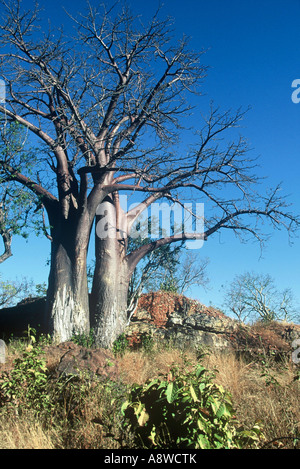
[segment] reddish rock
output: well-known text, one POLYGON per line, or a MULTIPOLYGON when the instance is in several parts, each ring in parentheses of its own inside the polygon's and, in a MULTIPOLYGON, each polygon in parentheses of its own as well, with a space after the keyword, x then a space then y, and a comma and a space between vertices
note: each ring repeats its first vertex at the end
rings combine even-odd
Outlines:
POLYGON ((60 360, 56 366, 51 365, 55 376, 68 376, 72 375, 77 376, 83 375, 92 377, 95 375, 103 378, 116 379, 119 374, 117 362, 112 352, 100 348, 96 349, 88 349, 70 342, 66 342, 58 345, 55 347, 48 347, 46 353, 48 362, 60 360))
POLYGON ((149 335, 160 340, 169 340, 181 347, 189 346, 193 347, 206 346, 212 349, 230 349, 234 351, 244 353, 245 351, 252 356, 264 353, 280 356, 291 354, 293 340, 300 337, 300 325, 278 322, 267 324, 261 323, 251 326, 243 324, 225 315, 215 308, 206 306, 197 301, 178 294, 166 292, 152 292, 141 296, 138 307, 125 333, 131 347, 138 347, 144 334, 149 335))

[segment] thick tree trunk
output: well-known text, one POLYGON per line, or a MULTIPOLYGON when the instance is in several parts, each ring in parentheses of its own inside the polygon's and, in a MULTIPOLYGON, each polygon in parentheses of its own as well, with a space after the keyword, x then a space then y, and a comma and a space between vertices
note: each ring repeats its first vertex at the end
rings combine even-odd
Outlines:
POLYGON ((95 250, 96 262, 90 303, 91 319, 90 324, 94 331, 97 345, 106 348, 110 348, 117 337, 124 332, 127 322, 127 307, 128 287, 130 275, 128 269, 126 258, 126 240, 119 239, 117 227, 118 223, 117 219, 118 215, 112 197, 108 197, 102 206, 104 210, 102 216, 96 215, 96 227, 95 250), (107 231, 103 230, 106 223, 107 231))
POLYGON ((97 345, 104 348, 110 348, 118 336, 123 333, 127 323, 127 313, 128 275, 126 263, 120 256, 118 241, 113 239, 101 240, 96 240, 96 264, 92 290, 90 307, 91 313, 91 327, 93 328, 97 345))
POLYGON ((78 223, 73 223, 69 222, 62 222, 60 227, 55 229, 52 243, 51 254, 51 266, 50 271, 47 297, 46 318, 47 327, 54 340, 58 342, 62 342, 70 340, 75 333, 86 334, 89 332, 89 305, 87 279, 86 260, 89 232, 86 225, 85 229, 78 229, 78 223))

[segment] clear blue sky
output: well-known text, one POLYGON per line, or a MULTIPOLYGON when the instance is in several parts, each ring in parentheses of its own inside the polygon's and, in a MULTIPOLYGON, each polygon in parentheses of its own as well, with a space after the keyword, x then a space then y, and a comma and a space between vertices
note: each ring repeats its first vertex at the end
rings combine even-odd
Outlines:
MULTIPOLYGON (((282 181, 285 194, 289 194, 295 212, 300 214, 300 187, 298 182, 300 173, 300 105, 292 102, 292 81, 300 78, 300 0, 185 0, 165 0, 162 13, 173 17, 176 34, 180 36, 184 33, 191 37, 191 47, 196 50, 208 49, 203 59, 210 68, 202 90, 206 95, 197 101, 200 112, 211 99, 224 110, 252 106, 245 119, 241 132, 249 141, 253 156, 260 156, 261 173, 268 177, 266 185, 273 186, 282 181)), ((210 285, 208 290, 194 289, 191 295, 205 304, 221 305, 223 298, 222 286, 231 282, 235 275, 248 270, 273 275, 279 289, 290 287, 300 302, 300 241, 298 237, 290 247, 286 232, 275 232, 272 236, 262 256, 258 244, 242 244, 231 234, 225 234, 208 241, 197 255, 210 258, 208 273, 210 285)), ((46 261, 49 255, 49 240, 31 237, 28 242, 15 238, 12 245, 14 256, 0 266, 0 272, 4 278, 13 279, 24 275, 38 283, 47 280, 48 272, 46 261)), ((45 14, 50 18, 53 25, 57 22, 68 24, 62 9, 84 11, 85 2, 77 0, 49 1, 41 0, 40 5, 45 7, 45 14)), ((127 0, 136 13, 151 15, 159 2, 152 0, 127 0)), ((23 0, 23 4, 30 6, 34 2, 23 0)), ((90 0, 93 5, 96 0, 90 0)))

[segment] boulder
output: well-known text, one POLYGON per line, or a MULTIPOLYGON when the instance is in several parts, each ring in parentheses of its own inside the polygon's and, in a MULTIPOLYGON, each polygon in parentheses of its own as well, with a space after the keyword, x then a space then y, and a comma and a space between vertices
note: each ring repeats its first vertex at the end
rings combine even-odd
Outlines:
POLYGON ((263 323, 258 323, 252 326, 244 324, 227 316, 215 308, 206 306, 197 301, 173 293, 161 292, 157 292, 142 295, 135 313, 130 324, 124 331, 131 347, 139 347, 145 335, 151 336, 160 340, 167 340, 180 348, 184 348, 188 346, 195 348, 207 347, 213 350, 229 350, 252 357, 263 354, 272 354, 278 357, 291 355, 293 340, 300 338, 300 325, 281 322, 273 322, 267 325, 263 323))
POLYGON ((169 340, 175 345, 179 347, 191 346, 196 347, 206 346, 217 349, 222 349, 231 347, 230 335, 234 333, 239 327, 238 322, 226 316, 221 312, 211 307, 207 307, 196 300, 192 300, 182 295, 163 292, 157 292, 141 296, 136 312, 133 316, 130 324, 127 328, 125 333, 131 346, 138 346, 144 335, 150 335, 159 339, 169 340))
POLYGON ((103 379, 110 379, 115 380, 119 375, 118 365, 114 356, 110 351, 98 348, 99 349, 89 349, 70 342, 66 342, 55 346, 51 346, 47 348, 46 353, 48 363, 48 367, 53 368, 53 376, 57 378, 60 377, 84 376, 92 379, 96 376, 100 377, 103 379))

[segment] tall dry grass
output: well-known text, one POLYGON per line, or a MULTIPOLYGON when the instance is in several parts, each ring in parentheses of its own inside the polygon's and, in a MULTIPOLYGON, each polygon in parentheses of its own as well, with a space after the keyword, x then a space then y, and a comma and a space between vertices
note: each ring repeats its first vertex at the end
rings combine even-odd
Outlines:
POLYGON ((49 426, 49 415, 46 423, 42 415, 35 417, 29 412, 18 415, 12 413, 6 414, 4 409, 0 409, 0 449, 8 449, 96 448, 118 449, 124 444, 130 447, 131 436, 122 434, 122 421, 120 417, 120 405, 126 397, 126 386, 143 383, 158 376, 166 376, 171 368, 176 365, 185 370, 201 362, 208 370, 215 370, 215 380, 231 393, 238 421, 248 428, 259 422, 264 430, 266 447, 293 447, 293 439, 300 436, 300 381, 294 381, 296 369, 288 360, 279 364, 268 360, 248 362, 229 353, 210 353, 200 357, 194 350, 181 350, 174 348, 158 348, 150 353, 139 351, 127 351, 123 356, 118 358, 118 367, 120 371, 121 382, 110 386, 98 387, 93 384, 77 383, 58 401, 49 426))
POLYGON ((41 423, 29 413, 24 414, 26 415, 18 416, 12 416, 2 415, 0 418, 0 449, 55 449, 58 442, 58 437, 53 430, 44 430, 42 421, 41 423))
MULTIPOLYGON (((259 423, 263 429, 265 436, 265 447, 291 447, 296 436, 300 437, 300 380, 294 380, 297 370, 288 358, 283 362, 277 364, 272 358, 262 357, 261 361, 255 360, 250 363, 232 353, 210 353, 201 358, 202 363, 209 370, 215 370, 215 381, 231 393, 237 420, 250 429, 255 423, 259 423)), ((127 352, 120 360, 120 367, 124 374, 124 378, 128 384, 141 384, 157 375, 166 375, 171 367, 177 364, 182 367, 196 365, 198 361, 197 354, 191 350, 183 352, 177 349, 164 351, 160 350, 151 356, 140 352, 127 352)))
MULTIPOLYGON (((237 419, 247 426, 251 426, 258 422, 263 428, 266 440, 265 447, 293 447, 295 435, 300 438, 300 380, 295 380, 296 368, 287 357, 283 362, 278 363, 266 357, 260 361, 255 360, 251 363, 247 363, 232 354, 211 354, 206 361, 208 368, 217 370, 216 381, 223 385, 232 395, 232 399, 235 406, 237 419)), ((299 442, 295 445, 300 447, 299 442)))

